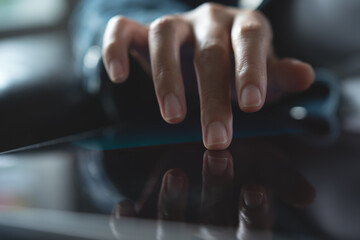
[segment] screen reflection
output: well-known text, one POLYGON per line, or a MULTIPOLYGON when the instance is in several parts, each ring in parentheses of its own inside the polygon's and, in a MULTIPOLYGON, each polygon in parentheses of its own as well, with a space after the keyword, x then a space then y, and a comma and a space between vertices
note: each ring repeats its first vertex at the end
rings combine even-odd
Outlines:
MULTIPOLYGON (((311 183, 294 168, 290 159, 283 153, 274 147, 263 143, 250 141, 237 145, 228 151, 206 151, 201 155, 197 149, 187 149, 187 151, 177 151, 172 149, 155 160, 156 164, 150 170, 146 183, 140 184, 136 173, 127 173, 127 186, 131 187, 134 181, 143 186, 137 197, 123 197, 113 208, 110 220, 110 227, 116 239, 272 239, 278 233, 273 233, 276 206, 279 202, 291 208, 298 208, 305 207, 311 204, 315 197, 315 190, 311 183)), ((151 150, 143 163, 154 162, 155 151, 151 150)), ((114 157, 115 151, 108 156, 114 157)), ((125 189, 126 185, 118 188, 125 189)))

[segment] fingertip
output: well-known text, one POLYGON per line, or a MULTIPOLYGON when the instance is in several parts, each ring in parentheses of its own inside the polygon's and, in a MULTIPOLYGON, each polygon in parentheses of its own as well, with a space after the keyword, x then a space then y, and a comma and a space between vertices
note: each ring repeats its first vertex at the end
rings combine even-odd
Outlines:
POLYGON ((315 79, 315 72, 311 65, 307 63, 294 59, 289 59, 291 65, 292 63, 293 70, 293 74, 297 79, 297 83, 295 86, 298 88, 294 91, 301 91, 305 90, 311 86, 315 79))
POLYGON ((186 115, 186 109, 185 105, 180 99, 180 98, 173 93, 169 93, 164 97, 162 110, 162 114, 163 118, 167 123, 172 124, 177 124, 183 121, 186 115))
POLYGON ((256 86, 252 84, 248 84, 242 89, 238 98, 238 103, 241 110, 245 112, 255 112, 260 110, 264 104, 262 95, 260 89, 256 86))
POLYGON ((187 176, 185 172, 180 169, 171 169, 165 174, 166 182, 166 187, 165 191, 172 197, 175 198, 180 197, 180 194, 186 190, 187 186, 187 176))
POLYGON ((204 154, 204 167, 207 171, 205 172, 210 173, 211 178, 212 177, 222 177, 222 176, 231 174, 232 175, 233 168, 232 167, 232 157, 230 153, 226 150, 219 151, 215 151, 207 150, 204 154))
POLYGON ((287 58, 281 60, 275 65, 276 71, 276 81, 278 85, 282 88, 287 91, 293 92, 297 92, 305 90, 310 87, 315 80, 315 72, 312 66, 309 64, 296 59, 287 58))
POLYGON ((271 239, 271 234, 267 230, 271 229, 272 223, 272 219, 271 208, 268 194, 265 188, 258 184, 244 184, 241 189, 240 201, 239 216, 239 222, 240 220, 239 229, 243 228, 242 233, 241 239, 247 238, 251 238, 250 236, 253 232, 248 230, 257 230, 257 235, 256 239, 271 239), (259 233, 264 235, 259 238, 259 233))
POLYGON ((259 185, 246 185, 242 187, 241 192, 241 200, 244 204, 245 207, 250 208, 257 208, 264 204, 267 200, 266 193, 266 191, 263 186, 259 185))
POLYGON ((127 53, 127 49, 126 49, 118 43, 116 42, 112 42, 104 44, 103 49, 103 54, 102 52, 104 64, 107 73, 111 81, 115 83, 121 83, 125 81, 128 77, 129 73, 129 61, 127 53))
POLYGON ((124 66, 120 61, 115 59, 110 61, 108 67, 108 73, 110 78, 112 82, 117 83, 121 83, 126 81, 127 77, 127 75, 124 66))
POLYGON ((122 217, 134 217, 135 215, 135 208, 133 203, 129 200, 124 200, 122 201, 117 203, 114 208, 112 212, 112 215, 116 218, 114 219, 118 219, 122 217))
POLYGON ((228 148, 230 144, 219 144, 211 145, 204 143, 204 146, 209 150, 224 150, 228 148))
POLYGON ((261 106, 248 107, 240 105, 239 104, 241 111, 245 112, 250 113, 258 112, 262 108, 263 104, 259 105, 261 106))
POLYGON ((230 152, 227 150, 217 151, 213 151, 209 149, 204 152, 204 160, 210 158, 224 158, 231 159, 232 161, 232 156, 230 152))
POLYGON ((179 118, 169 119, 163 118, 165 121, 166 122, 169 124, 175 125, 180 123, 185 119, 183 118, 179 118))
MULTIPOLYGON (((188 179, 187 175, 183 170, 176 168, 168 170, 164 175, 161 190, 160 198, 160 202, 169 197, 173 199, 180 199, 184 198, 184 193, 186 193, 188 188, 188 179)), ((161 206, 165 207, 164 205, 161 206)))
POLYGON ((302 89, 300 90, 304 90, 308 88, 312 85, 315 80, 316 74, 315 76, 315 72, 313 68, 310 64, 305 63, 304 62, 302 67, 303 69, 302 71, 304 75, 303 77, 304 81, 302 87, 301 85, 302 89))
POLYGON ((229 147, 232 137, 231 132, 232 134, 232 129, 229 134, 229 132, 227 127, 223 123, 219 121, 217 121, 210 123, 206 128, 206 130, 203 137, 204 145, 207 149, 212 150, 224 150, 229 147))

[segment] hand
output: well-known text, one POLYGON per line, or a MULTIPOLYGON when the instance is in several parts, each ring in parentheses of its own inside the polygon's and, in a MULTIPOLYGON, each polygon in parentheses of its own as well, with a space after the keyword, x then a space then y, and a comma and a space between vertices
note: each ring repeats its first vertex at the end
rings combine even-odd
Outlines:
POLYGON ((260 12, 239 9, 211 3, 207 3, 187 13, 165 16, 152 22, 149 26, 140 24, 132 20, 119 16, 115 17, 109 21, 104 38, 103 52, 105 65, 112 82, 122 82, 127 79, 129 72, 129 65, 128 54, 132 53, 142 60, 138 53, 140 49, 149 48, 154 85, 162 116, 165 121, 172 124, 180 123, 186 116, 186 109, 185 94, 181 70, 180 47, 186 43, 192 43, 194 50, 194 62, 199 89, 201 112, 201 120, 204 145, 209 149, 218 150, 227 148, 232 141, 232 115, 230 94, 231 58, 233 52, 235 60, 235 85, 237 98, 240 109, 246 112, 254 112, 260 110, 264 104, 268 85, 276 86, 285 91, 300 91, 309 87, 314 80, 314 72, 310 65, 293 59, 277 59, 273 52, 272 45, 272 30, 269 22, 260 12))

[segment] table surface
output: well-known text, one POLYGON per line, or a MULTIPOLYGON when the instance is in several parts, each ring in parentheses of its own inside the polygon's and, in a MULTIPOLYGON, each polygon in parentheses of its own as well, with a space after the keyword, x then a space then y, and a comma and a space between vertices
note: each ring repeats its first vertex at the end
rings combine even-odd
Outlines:
POLYGON ((360 239, 360 204, 360 160, 360 134, 357 119, 356 91, 351 87, 359 84, 354 80, 342 82, 342 93, 346 100, 340 107, 338 129, 321 137, 315 136, 308 132, 284 132, 238 136, 227 151, 207 151, 200 142, 164 144, 154 146, 124 147, 122 141, 109 145, 108 139, 114 140, 121 134, 122 128, 114 127, 97 132, 55 141, 0 155, 0 239, 22 239, 26 238, 49 239, 270 239, 274 238, 293 239, 360 239), (251 205, 251 198, 253 202, 260 198, 260 204, 251 205), (250 198, 244 199, 245 192, 250 193, 250 198))

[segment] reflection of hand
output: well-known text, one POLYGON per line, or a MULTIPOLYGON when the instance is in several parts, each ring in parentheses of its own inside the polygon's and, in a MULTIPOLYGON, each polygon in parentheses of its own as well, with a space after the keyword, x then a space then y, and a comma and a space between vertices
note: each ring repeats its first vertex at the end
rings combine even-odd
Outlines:
POLYGON ((195 51, 194 63, 198 80, 201 108, 201 120, 203 131, 203 138, 205 146, 210 149, 224 149, 230 144, 232 137, 232 116, 230 100, 230 57, 233 52, 235 59, 235 77, 236 93, 239 106, 243 111, 250 112, 258 111, 264 104, 266 94, 267 84, 276 85, 286 91, 298 91, 306 89, 314 79, 313 69, 309 65, 293 59, 277 59, 274 55, 272 49, 272 31, 269 22, 261 13, 233 8, 211 3, 207 3, 187 13, 168 16, 163 17, 146 26, 121 16, 115 17, 109 22, 105 33, 103 50, 105 66, 113 82, 124 82, 129 75, 129 67, 128 52, 132 53, 137 59, 141 59, 140 49, 149 47, 150 53, 153 79, 161 113, 165 121, 175 124, 180 122, 185 118, 186 112, 185 96, 180 64, 180 46, 186 43, 192 43, 195 51))
MULTIPOLYGON (((127 201, 120 202, 115 208, 111 219, 112 231, 121 239, 130 239, 138 234, 139 223, 143 225, 147 233, 152 235, 149 239, 157 237, 161 239, 188 239, 192 236, 199 236, 205 239, 227 239, 272 239, 271 228, 272 218, 270 205, 272 196, 277 195, 284 201, 295 206, 304 206, 310 204, 314 197, 314 191, 311 185, 293 169, 283 173, 283 179, 287 179, 287 175, 293 175, 291 182, 284 184, 279 181, 278 172, 269 173, 261 172, 266 176, 263 180, 271 183, 269 187, 264 187, 263 182, 242 184, 238 201, 234 200, 234 164, 231 154, 227 151, 208 151, 204 153, 203 172, 203 182, 199 215, 199 226, 181 224, 185 219, 185 212, 188 188, 188 177, 181 169, 169 169, 164 175, 158 201, 158 217, 160 221, 150 224, 139 221, 135 222, 137 215, 133 204, 127 201), (234 220, 234 209, 239 209, 237 216, 234 220), (301 188, 299 194, 294 194, 296 190, 291 188, 301 188), (230 227, 236 226, 237 234, 230 227), (178 225, 170 224, 178 221, 178 225)), ((270 166, 269 171, 275 171, 270 166)), ((250 182, 244 178, 243 182, 250 182)))

